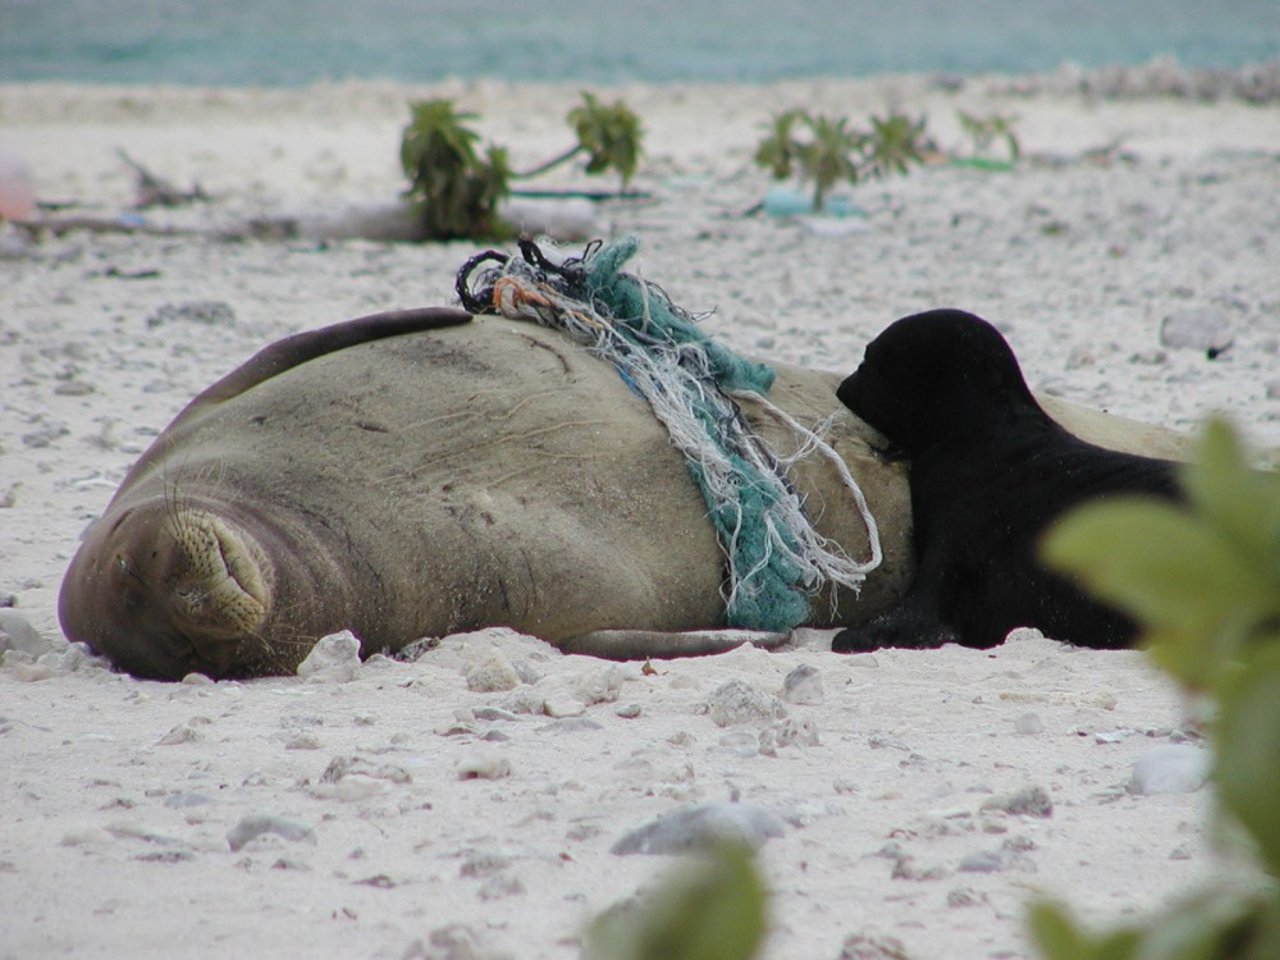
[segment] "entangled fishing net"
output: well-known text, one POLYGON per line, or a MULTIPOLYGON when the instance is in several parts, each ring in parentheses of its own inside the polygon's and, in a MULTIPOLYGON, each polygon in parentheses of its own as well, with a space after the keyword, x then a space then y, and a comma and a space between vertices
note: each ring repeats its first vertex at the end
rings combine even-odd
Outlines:
POLYGON ((817 432, 798 423, 766 399, 775 375, 768 365, 747 360, 707 337, 696 325, 696 318, 675 304, 659 287, 621 269, 638 249, 638 239, 631 236, 608 245, 593 242, 580 257, 554 258, 532 241, 520 241, 520 258, 489 250, 470 259, 458 272, 457 291, 467 310, 529 320, 560 331, 615 366, 628 384, 643 397, 685 458, 688 471, 702 493, 728 565, 724 590, 727 626, 782 632, 809 620, 809 598, 826 584, 858 590, 867 573, 879 566, 881 554, 877 528, 863 496, 842 460, 817 432), (815 530, 786 474, 786 465, 815 451, 833 461, 862 516, 872 548, 866 562, 855 561, 815 530), (800 450, 787 460, 776 457, 743 417, 734 397, 758 401, 805 440, 800 450))

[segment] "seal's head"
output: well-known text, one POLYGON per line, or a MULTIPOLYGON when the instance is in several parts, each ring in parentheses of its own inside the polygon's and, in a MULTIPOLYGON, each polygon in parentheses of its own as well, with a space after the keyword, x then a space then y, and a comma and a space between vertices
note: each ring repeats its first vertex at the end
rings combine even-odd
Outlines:
POLYGON ((89 645, 135 675, 172 680, 194 671, 214 677, 244 676, 280 670, 277 658, 260 639, 272 606, 273 579, 266 555, 257 541, 220 506, 217 513, 191 501, 178 503, 169 497, 156 497, 110 513, 93 527, 67 573, 59 601, 59 617, 66 635, 89 645))
POLYGON ((940 309, 914 315, 896 321, 866 346, 862 365, 839 386, 837 396, 847 408, 887 437, 907 457, 941 439, 966 435, 975 429, 988 427, 1008 416, 1040 410, 1024 380, 1017 361, 1005 338, 989 323, 972 314, 952 309, 940 309))

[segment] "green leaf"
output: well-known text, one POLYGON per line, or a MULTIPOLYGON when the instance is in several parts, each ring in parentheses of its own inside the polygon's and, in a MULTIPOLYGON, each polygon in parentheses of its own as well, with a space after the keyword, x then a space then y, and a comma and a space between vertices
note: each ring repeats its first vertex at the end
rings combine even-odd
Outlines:
POLYGON ((1280 635, 1272 635, 1256 641, 1240 670, 1233 672, 1221 695, 1220 714, 1215 729, 1217 747, 1214 774, 1223 803, 1240 821, 1255 841, 1265 864, 1273 874, 1280 875, 1280 635))
POLYGON ((926 146, 924 118, 914 122, 904 116, 895 114, 883 119, 872 116, 870 132, 851 127, 848 117, 814 116, 803 110, 792 110, 774 116, 770 134, 758 144, 754 159, 758 165, 770 170, 775 179, 787 178, 798 167, 801 180, 814 184, 813 210, 821 210, 826 195, 841 180, 855 186, 865 176, 883 177, 893 173, 907 173, 909 164, 922 162, 921 152, 926 146), (808 135, 802 138, 795 133, 798 126, 803 126, 808 135))
POLYGON ((1063 908, 1050 903, 1041 902, 1032 906, 1028 918, 1029 931, 1032 941, 1047 960, 1131 960, 1137 956, 1141 939, 1139 931, 1124 928, 1094 937, 1078 927, 1063 908))
POLYGON ((962 129, 971 139, 974 157, 988 157, 988 153, 994 141, 999 140, 1005 144, 1008 164, 1016 161, 1020 155, 1020 143, 1012 128, 1017 118, 998 115, 979 117, 961 110, 956 113, 962 129))
POLYGON ((754 158, 756 165, 769 169, 774 179, 780 180, 791 176, 800 148, 793 138, 793 130, 797 121, 804 116, 803 111, 790 110, 774 116, 770 133, 758 146, 754 158))
POLYGON ((820 210, 826 195, 835 184, 842 180, 856 185, 860 171, 854 157, 862 147, 863 135, 848 128, 848 119, 820 115, 814 119, 806 117, 811 133, 811 141, 800 150, 799 157, 805 178, 814 184, 813 210, 820 210))
POLYGON ((1275 612, 1280 613, 1280 479, 1276 475, 1251 470, 1236 435, 1225 422, 1216 419, 1208 421, 1200 440, 1195 461, 1184 470, 1182 480, 1193 507, 1234 541, 1250 563, 1269 573, 1276 601, 1275 612))
POLYGON ((1050 565, 1075 577, 1097 596, 1130 612, 1148 631, 1150 640, 1160 639, 1172 644, 1175 652, 1160 661, 1182 681, 1199 687, 1213 680, 1223 659, 1232 656, 1248 625, 1273 602, 1266 576, 1248 564, 1233 542, 1209 524, 1174 505, 1152 499, 1118 498, 1089 504, 1069 514, 1051 529, 1042 544, 1042 556, 1050 565), (1217 646, 1207 662, 1203 645, 1217 646))
POLYGON ((738 844, 724 844, 666 880, 650 901, 637 907, 611 909, 598 916, 586 933, 583 960, 749 960, 757 953, 765 932, 765 893, 748 848, 738 844))
POLYGON ((411 184, 404 194, 417 209, 428 236, 442 239, 492 236, 502 232, 496 213, 497 205, 508 192, 509 169, 504 151, 490 146, 485 160, 475 152, 479 136, 464 123, 475 118, 473 114, 456 112, 452 100, 434 99, 410 104, 411 120, 402 133, 400 156, 402 167, 411 184))
POLYGON ((915 121, 902 114, 893 114, 886 118, 871 117, 872 130, 867 138, 865 167, 870 175, 879 179, 894 173, 906 175, 909 164, 922 162, 922 152, 925 148, 925 118, 915 121))
POLYGON ((588 156, 586 173, 597 174, 613 168, 619 173, 624 187, 635 173, 642 150, 641 146, 643 135, 639 119, 621 100, 608 107, 600 103, 592 93, 582 91, 583 104, 571 109, 567 118, 577 137, 579 146, 588 156))

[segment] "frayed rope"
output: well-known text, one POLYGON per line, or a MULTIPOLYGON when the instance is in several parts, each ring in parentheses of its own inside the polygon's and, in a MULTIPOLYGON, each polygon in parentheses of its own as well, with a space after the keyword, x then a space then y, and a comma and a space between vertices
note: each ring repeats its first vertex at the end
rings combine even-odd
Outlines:
POLYGON ((743 359, 698 330, 695 317, 673 303, 659 287, 621 270, 638 249, 638 240, 632 236, 606 246, 595 241, 578 258, 554 259, 531 241, 520 241, 521 259, 490 250, 471 258, 458 273, 457 290, 465 310, 533 321, 562 332, 612 364, 647 402, 685 457, 687 468, 701 491, 729 567, 724 593, 727 626, 783 632, 809 620, 809 598, 826 584, 858 590, 866 575, 880 565, 882 556, 876 523, 856 482, 835 450, 815 431, 804 427, 765 398, 775 376, 770 366, 743 359), (814 451, 831 461, 852 496, 867 529, 871 555, 867 562, 856 562, 815 530, 785 472, 788 465, 814 451), (758 402, 805 441, 791 458, 778 459, 752 430, 732 397, 758 402))

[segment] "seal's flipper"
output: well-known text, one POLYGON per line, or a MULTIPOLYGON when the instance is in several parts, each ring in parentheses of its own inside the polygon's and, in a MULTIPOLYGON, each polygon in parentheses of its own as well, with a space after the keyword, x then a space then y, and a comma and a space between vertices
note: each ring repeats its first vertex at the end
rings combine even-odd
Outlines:
POLYGON ((773 650, 787 644, 792 634, 731 629, 672 632, 618 629, 594 631, 557 642, 555 646, 566 654, 581 654, 612 660, 669 659, 720 654, 747 644, 766 650, 773 650))
POLYGON ((375 314, 296 334, 271 344, 260 351, 244 364, 206 389, 193 400, 188 409, 197 408, 227 400, 287 370, 319 357, 363 343, 405 334, 460 325, 471 321, 472 315, 464 311, 450 308, 416 308, 375 314))

